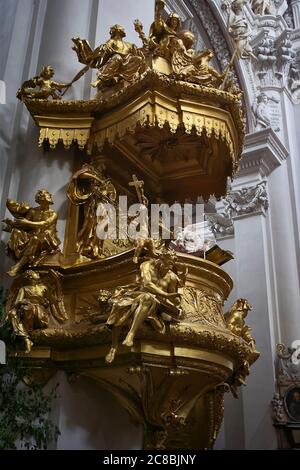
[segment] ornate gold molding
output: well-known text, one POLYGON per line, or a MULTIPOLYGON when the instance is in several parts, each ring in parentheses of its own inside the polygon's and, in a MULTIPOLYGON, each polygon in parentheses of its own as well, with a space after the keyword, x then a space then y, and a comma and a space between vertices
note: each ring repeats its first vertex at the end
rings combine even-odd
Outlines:
POLYGON ((90 117, 72 117, 46 116, 34 115, 34 118, 40 129, 39 145, 40 147, 45 143, 49 143, 49 145, 52 150, 56 148, 57 144, 61 141, 65 149, 69 149, 74 142, 76 142, 80 150, 84 149, 90 137, 90 132, 94 118, 90 117))

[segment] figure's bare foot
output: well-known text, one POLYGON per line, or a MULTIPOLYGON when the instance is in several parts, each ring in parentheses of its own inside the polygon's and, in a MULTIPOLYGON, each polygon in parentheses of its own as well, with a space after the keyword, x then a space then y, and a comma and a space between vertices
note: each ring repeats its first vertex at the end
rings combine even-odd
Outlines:
POLYGON ((31 349, 33 345, 33 343, 29 338, 25 338, 24 340, 25 346, 25 353, 28 354, 31 352, 31 349))
POLYGON ((6 273, 11 277, 16 277, 18 273, 18 269, 17 269, 14 267, 13 267, 6 273))
POLYGON ((95 81, 91 83, 91 86, 94 88, 98 88, 98 87, 100 83, 100 81, 99 80, 95 80, 95 81))
POLYGON ((110 364, 114 361, 116 353, 116 348, 111 348, 108 354, 107 354, 105 359, 106 363, 110 364))
POLYGON ((125 339, 122 344, 128 347, 132 347, 133 345, 134 334, 132 333, 128 333, 127 337, 125 339))

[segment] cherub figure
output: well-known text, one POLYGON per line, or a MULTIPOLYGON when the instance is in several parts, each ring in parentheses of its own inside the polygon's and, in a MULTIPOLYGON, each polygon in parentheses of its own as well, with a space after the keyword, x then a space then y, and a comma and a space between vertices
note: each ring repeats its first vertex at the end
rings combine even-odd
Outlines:
POLYGON ((254 348, 255 342, 251 334, 251 328, 246 325, 245 319, 248 314, 248 312, 252 310, 252 307, 246 299, 241 298, 236 301, 229 312, 224 315, 226 323, 228 329, 230 329, 232 333, 243 338, 252 348, 254 348))
POLYGON ((224 315, 227 328, 235 335, 240 337, 249 345, 251 352, 248 359, 243 361, 243 363, 237 371, 231 384, 231 390, 234 396, 237 398, 237 388, 245 383, 246 378, 249 374, 251 364, 256 361, 260 354, 255 347, 255 342, 252 336, 250 327, 246 325, 245 319, 252 307, 248 301, 242 298, 237 300, 231 308, 231 310, 224 315))
POLYGON ((6 226, 4 230, 11 233, 10 238, 7 244, 7 253, 18 262, 9 270, 8 274, 13 277, 17 275, 22 268, 26 265, 33 266, 37 266, 45 256, 51 255, 58 251, 60 242, 57 236, 56 228, 57 220, 57 213, 49 206, 53 204, 52 196, 47 190, 43 189, 36 192, 35 200, 39 206, 32 208, 26 203, 19 203, 9 199, 6 206, 14 217, 14 220, 4 219, 6 226))
POLYGON ((17 97, 21 100, 28 99, 42 99, 46 100, 51 97, 55 100, 60 100, 61 98, 60 94, 63 89, 67 89, 71 84, 60 83, 53 80, 54 72, 52 66, 48 65, 49 66, 44 66, 39 76, 37 76, 27 81, 25 81, 17 93, 17 97))

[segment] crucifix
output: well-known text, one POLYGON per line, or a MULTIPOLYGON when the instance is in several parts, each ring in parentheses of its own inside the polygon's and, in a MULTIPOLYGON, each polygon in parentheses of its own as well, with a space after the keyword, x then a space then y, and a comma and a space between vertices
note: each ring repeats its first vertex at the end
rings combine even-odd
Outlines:
POLYGON ((138 197, 139 203, 147 207, 148 209, 148 205, 149 203, 144 193, 144 182, 143 180, 139 180, 135 174, 132 176, 133 181, 129 182, 129 186, 132 187, 134 187, 136 191, 138 197))

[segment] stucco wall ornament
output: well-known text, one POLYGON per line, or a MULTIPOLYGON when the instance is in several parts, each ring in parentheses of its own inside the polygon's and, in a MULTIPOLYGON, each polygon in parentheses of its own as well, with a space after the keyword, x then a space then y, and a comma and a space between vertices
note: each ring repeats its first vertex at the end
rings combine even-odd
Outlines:
POLYGON ((263 212, 267 211, 269 205, 267 192, 266 187, 266 182, 264 181, 255 186, 247 187, 237 190, 229 191, 228 195, 223 199, 224 208, 224 212, 231 218, 243 215, 263 212))
POLYGON ((230 236, 234 235, 234 227, 232 219, 229 215, 225 210, 212 214, 207 214, 206 217, 208 221, 210 227, 213 233, 217 239, 228 236, 230 236))

